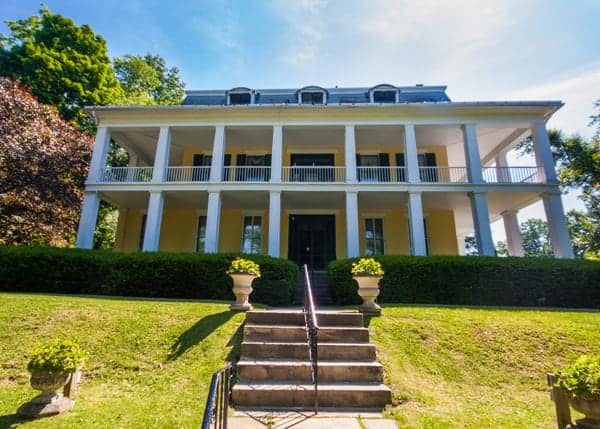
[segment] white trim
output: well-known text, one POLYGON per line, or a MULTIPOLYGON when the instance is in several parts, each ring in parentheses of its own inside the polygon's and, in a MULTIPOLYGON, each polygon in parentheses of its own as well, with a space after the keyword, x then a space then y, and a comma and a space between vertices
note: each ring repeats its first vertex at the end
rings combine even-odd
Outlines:
POLYGON ((319 106, 323 105, 323 106, 327 105, 327 91, 323 89, 317 87, 309 86, 311 87, 306 87, 299 90, 298 91, 297 100, 298 98, 298 105, 310 105, 319 106), (315 104, 313 103, 303 103, 302 100, 302 94, 304 94, 305 93, 321 93, 323 97, 323 101, 324 102, 315 104))
POLYGON ((343 211, 339 209, 282 209, 286 216, 295 215, 338 215, 343 211))
POLYGON ((385 218, 386 214, 385 213, 377 212, 374 213, 370 212, 361 212, 360 217, 371 218, 385 218))
POLYGON ((284 152, 289 155, 294 154, 313 154, 311 153, 318 154, 337 154, 341 151, 338 149, 327 149, 317 148, 313 150, 302 148, 304 149, 299 149, 297 150, 292 146, 293 147, 285 148, 284 152))

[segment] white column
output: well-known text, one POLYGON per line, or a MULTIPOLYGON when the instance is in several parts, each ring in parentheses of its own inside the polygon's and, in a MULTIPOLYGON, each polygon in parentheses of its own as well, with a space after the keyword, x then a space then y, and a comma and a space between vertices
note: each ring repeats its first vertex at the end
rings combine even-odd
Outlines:
POLYGON ((220 191, 209 192, 208 199, 208 203, 206 227, 205 253, 217 253, 219 244, 219 235, 221 211, 221 200, 220 191))
POLYGON ((483 183, 483 179, 482 168, 479 151, 477 138, 476 127, 474 124, 466 124, 462 126, 465 156, 467 167, 468 178, 470 183, 483 183))
POLYGON ((479 255, 484 256, 495 256, 495 248, 492 236, 487 201, 487 196, 485 192, 472 192, 470 195, 473 220, 479 255))
POLYGON ((497 178, 498 182, 503 183, 511 183, 511 174, 508 168, 508 162, 506 153, 502 153, 497 155, 495 159, 495 163, 497 168, 497 178))
POLYGON ((161 191, 151 191, 150 195, 147 213, 143 246, 143 251, 157 251, 159 246, 161 224, 162 220, 164 200, 163 195, 161 191))
POLYGON ((97 219, 100 200, 96 192, 84 192, 81 213, 76 241, 76 248, 91 249, 93 246, 94 233, 97 219))
POLYGON ((501 213, 503 220, 505 230, 507 239, 507 244, 508 252, 509 256, 517 256, 521 257, 524 256, 523 244, 517 217, 517 212, 513 210, 508 210, 501 213))
POLYGON ((104 168, 106 167, 107 155, 110 142, 110 133, 107 127, 98 127, 97 129, 93 151, 87 181, 93 183, 99 181, 102 176, 104 168))
POLYGON ((554 256, 558 258, 574 258, 574 255, 567 224, 566 218, 564 212, 560 194, 546 194, 542 196, 547 220, 550 232, 550 236, 553 248, 554 256))
POLYGON ((345 157, 346 179, 347 183, 356 183, 357 179, 356 162, 356 155, 355 132, 355 127, 352 125, 347 125, 345 128, 345 157))
POLYGON ((408 212, 411 255, 416 256, 424 256, 427 254, 425 234, 421 192, 408 192, 408 212))
POLYGON ((404 126, 404 157, 407 174, 408 183, 420 183, 420 177, 418 161, 415 128, 411 123, 404 126))
POLYGON ((160 130, 156 149, 152 181, 155 183, 161 183, 165 181, 166 175, 166 171, 169 162, 170 142, 170 131, 169 127, 161 127, 160 130))
POLYGON ((274 257, 280 257, 280 240, 281 218, 281 193, 277 191, 270 191, 269 210, 268 254, 268 255, 274 257))
POLYGON ((542 167, 541 168, 543 176, 542 178, 547 183, 558 183, 549 138, 546 129, 545 123, 542 121, 534 124, 531 130, 535 156, 537 165, 542 167))
MULTIPOLYGON (((212 158, 211 163, 210 178, 210 182, 221 182, 223 169, 225 148, 225 129, 222 125, 220 126, 216 126, 213 144, 212 158)), ((207 225, 207 231, 208 229, 208 223, 207 225)))
POLYGON ((282 125, 274 125, 273 128, 272 144, 271 159, 271 182, 281 182, 283 150, 283 144, 282 140, 283 136, 282 131, 282 125))
POLYGON ((347 237, 347 257, 356 257, 360 255, 359 244, 359 228, 358 205, 358 192, 346 192, 346 215, 347 237))

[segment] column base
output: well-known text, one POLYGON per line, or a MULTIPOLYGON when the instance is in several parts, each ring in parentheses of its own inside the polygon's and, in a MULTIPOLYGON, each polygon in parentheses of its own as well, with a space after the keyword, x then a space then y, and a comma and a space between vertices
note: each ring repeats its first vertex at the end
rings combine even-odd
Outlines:
POLYGON ((230 311, 235 312, 245 312, 253 310, 253 306, 250 304, 235 304, 235 303, 230 306, 230 311))

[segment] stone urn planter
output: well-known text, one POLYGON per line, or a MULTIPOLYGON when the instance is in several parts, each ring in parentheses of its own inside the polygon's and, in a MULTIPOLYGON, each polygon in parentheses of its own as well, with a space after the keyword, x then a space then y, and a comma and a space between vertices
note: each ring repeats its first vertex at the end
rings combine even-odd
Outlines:
POLYGON ((381 307, 375 301, 380 292, 379 283, 384 274, 381 264, 373 258, 361 258, 356 262, 352 263, 351 269, 351 273, 358 286, 358 295, 362 298, 363 302, 359 307, 359 311, 364 313, 377 315, 381 315, 381 307))
POLYGON ((247 311, 252 310, 252 306, 249 302, 249 297, 253 290, 252 283, 257 276, 249 274, 229 274, 233 281, 233 292, 236 298, 235 303, 230 306, 230 310, 235 311, 247 311))
POLYGON ((383 276, 353 276, 353 278, 358 284, 358 295, 362 298, 363 302, 359 307, 359 311, 370 314, 381 314, 381 308, 375 301, 380 292, 379 283, 383 276))
POLYGON ((22 405, 17 411, 17 415, 25 418, 34 419, 56 415, 72 409, 74 405, 74 401, 67 397, 63 396, 63 389, 72 376, 72 372, 53 373, 33 373, 30 380, 31 387, 42 392, 28 402, 22 405))
POLYGON ((231 266, 226 273, 233 279, 233 292, 236 298, 235 303, 230 306, 230 311, 248 311, 253 309, 249 301, 249 295, 253 292, 252 283, 256 277, 260 277, 260 266, 252 260, 243 259, 238 257, 231 262, 231 266))
POLYGON ((571 396, 569 401, 571 406, 576 410, 585 415, 585 419, 581 419, 577 420, 577 428, 594 429, 600 429, 600 398, 582 395, 571 396))

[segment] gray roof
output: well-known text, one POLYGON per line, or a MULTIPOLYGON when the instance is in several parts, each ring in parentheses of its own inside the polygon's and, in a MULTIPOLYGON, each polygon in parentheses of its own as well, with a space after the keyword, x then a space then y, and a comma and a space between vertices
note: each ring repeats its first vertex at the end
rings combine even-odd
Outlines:
MULTIPOLYGON (((254 93, 254 104, 265 105, 297 104, 299 91, 325 91, 327 95, 327 104, 332 105, 369 103, 371 91, 375 90, 398 91, 398 103, 446 103, 452 101, 446 94, 446 86, 429 86, 419 85, 407 87, 403 86, 395 86, 387 84, 382 84, 373 87, 351 88, 323 88, 316 86, 292 89, 261 89, 247 90, 254 93)), ((210 106, 227 105, 227 96, 230 91, 239 92, 243 88, 238 87, 226 90, 186 91, 186 95, 182 103, 184 105, 201 105, 210 106)))

